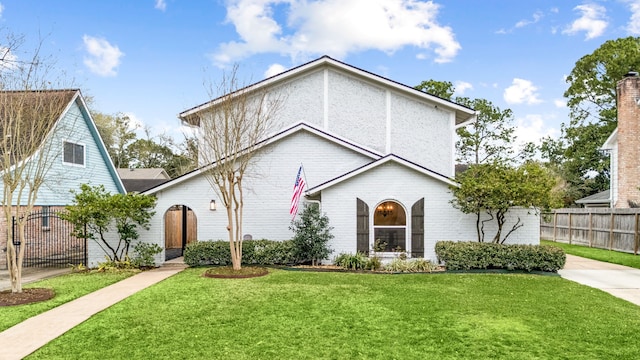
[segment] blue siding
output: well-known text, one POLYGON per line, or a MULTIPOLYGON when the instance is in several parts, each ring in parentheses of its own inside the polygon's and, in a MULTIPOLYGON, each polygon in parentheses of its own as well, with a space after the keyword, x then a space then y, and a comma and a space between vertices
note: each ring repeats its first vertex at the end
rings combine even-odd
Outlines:
MULTIPOLYGON (((115 170, 109 159, 103 144, 99 137, 97 130, 80 99, 76 98, 57 126, 59 126, 51 138, 47 140, 57 155, 51 155, 52 165, 48 171, 45 182, 39 190, 36 205, 62 205, 71 204, 74 195, 69 190, 78 190, 81 184, 102 185, 111 193, 125 192, 115 170), (62 151, 64 140, 85 146, 85 166, 72 165, 63 163, 62 151)), ((26 199, 22 199, 21 204, 26 203, 26 199)))

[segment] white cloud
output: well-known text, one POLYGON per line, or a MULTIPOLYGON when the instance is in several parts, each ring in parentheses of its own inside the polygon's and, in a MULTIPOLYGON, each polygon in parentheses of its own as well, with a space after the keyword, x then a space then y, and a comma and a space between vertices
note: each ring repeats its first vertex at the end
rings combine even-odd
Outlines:
POLYGON ((467 90, 472 90, 474 86, 470 83, 462 81, 456 81, 454 85, 455 91, 454 95, 459 96, 463 96, 464 94, 467 90))
POLYGON ((407 46, 412 46, 419 50, 418 58, 433 57, 435 62, 442 63, 451 61, 461 48, 451 28, 438 24, 437 17, 440 6, 431 1, 409 0, 264 0, 229 0, 227 4, 227 22, 233 24, 240 40, 223 43, 212 57, 219 66, 259 53, 277 53, 287 55, 296 60, 303 60, 310 56, 325 54, 341 59, 350 53, 370 50, 377 50, 391 53, 407 46), (285 11, 283 4, 289 7, 285 11), (284 15, 285 19, 279 22, 284 15))
POLYGON ((124 112, 123 115, 129 118, 129 122, 128 126, 129 130, 140 130, 144 129, 144 124, 143 122, 138 116, 131 112, 124 112))
POLYGON ((515 28, 519 28, 534 24, 538 22, 543 18, 543 14, 541 11, 537 11, 532 15, 532 19, 525 19, 521 20, 515 24, 515 28))
POLYGON ((119 66, 121 58, 125 55, 118 47, 111 44, 105 39, 84 35, 83 38, 85 49, 88 53, 88 56, 84 60, 84 64, 94 73, 101 76, 114 76, 117 74, 116 69, 119 66))
POLYGON ((538 89, 532 82, 524 79, 514 78, 511 86, 505 89, 503 96, 505 101, 509 104, 520 104, 524 103, 529 104, 535 104, 543 101, 539 99, 537 91, 538 89))
POLYGON ((266 79, 267 78, 274 76, 283 72, 287 70, 283 65, 279 64, 272 64, 267 70, 264 75, 266 79))
POLYGON ((16 69, 17 65, 17 61, 18 59, 16 55, 10 49, 6 47, 0 46, 0 71, 10 70, 12 69, 16 69))
POLYGON ((603 34, 604 31, 608 25, 608 23, 605 19, 606 8, 597 4, 583 4, 575 7, 574 10, 581 13, 581 17, 577 19, 562 31, 565 34, 574 35, 580 32, 586 32, 585 40, 589 40, 597 37, 603 34))
POLYGON ((630 10, 632 14, 627 26, 627 30, 630 35, 640 35, 640 0, 634 0, 628 2, 630 10))
POLYGON ((165 0, 156 0, 155 3, 155 8, 159 10, 164 11, 166 10, 166 4, 165 0))
POLYGON ((536 144, 540 144, 543 137, 548 137, 557 138, 560 133, 559 129, 546 127, 542 116, 537 114, 530 114, 522 118, 516 119, 516 128, 514 134, 516 138, 516 147, 520 148, 524 145, 530 142, 536 144))
POLYGON ((555 99, 553 102, 556 107, 559 108, 565 108, 566 106, 566 101, 563 99, 555 99))
POLYGON ((4 5, 0 3, 0 17, 1 19, 4 9, 4 5))

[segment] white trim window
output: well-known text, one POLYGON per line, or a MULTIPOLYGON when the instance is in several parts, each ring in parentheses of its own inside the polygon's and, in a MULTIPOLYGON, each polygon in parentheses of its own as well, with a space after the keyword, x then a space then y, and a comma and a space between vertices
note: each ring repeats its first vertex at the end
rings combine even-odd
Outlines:
POLYGON ((67 165, 78 166, 85 167, 85 145, 68 141, 63 141, 63 163, 67 165))
POLYGON ((407 225, 406 212, 401 204, 392 200, 388 200, 381 203, 376 207, 373 218, 374 238, 373 246, 375 251, 382 252, 407 252, 407 243, 406 239, 407 225))

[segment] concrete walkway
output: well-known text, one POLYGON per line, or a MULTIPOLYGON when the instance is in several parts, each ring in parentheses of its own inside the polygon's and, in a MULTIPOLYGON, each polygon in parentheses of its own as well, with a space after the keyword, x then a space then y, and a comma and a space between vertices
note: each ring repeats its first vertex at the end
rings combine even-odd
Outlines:
POLYGON ((597 261, 567 254, 567 261, 564 268, 558 272, 563 278, 605 291, 615 296, 623 299, 640 306, 640 269, 636 269, 620 265, 597 261))
POLYGON ((143 272, 62 305, 24 321, 0 333, 0 344, 11 344, 11 346, 3 346, 0 358, 4 360, 21 359, 63 334, 72 328, 88 319, 93 315, 128 297, 137 292, 163 280, 183 270, 186 266, 182 263, 181 259, 167 262, 161 267, 153 270, 143 272))

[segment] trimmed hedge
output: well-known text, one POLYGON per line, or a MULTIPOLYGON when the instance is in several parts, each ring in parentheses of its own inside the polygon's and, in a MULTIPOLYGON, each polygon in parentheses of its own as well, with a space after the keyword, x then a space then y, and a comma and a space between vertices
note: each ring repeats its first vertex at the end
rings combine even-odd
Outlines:
MULTIPOLYGON (((285 265, 295 263, 292 240, 282 241, 258 240, 245 240, 242 244, 243 251, 242 258, 242 264, 247 265, 285 265)), ((184 262, 190 266, 223 265, 231 265, 231 260, 229 242, 225 240, 219 240, 215 241, 201 241, 193 243, 187 245, 184 251, 184 262)))
POLYGON ((444 262, 447 270, 497 269, 533 271, 556 272, 562 268, 566 261, 566 256, 563 250, 557 247, 544 245, 523 245, 468 242, 438 241, 435 247, 436 254, 440 262, 444 262))

